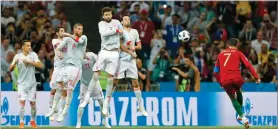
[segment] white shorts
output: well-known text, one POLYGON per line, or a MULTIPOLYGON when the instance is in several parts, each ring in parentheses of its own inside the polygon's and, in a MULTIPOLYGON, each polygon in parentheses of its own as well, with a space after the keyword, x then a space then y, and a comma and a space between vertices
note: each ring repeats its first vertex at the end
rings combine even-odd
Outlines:
POLYGON ((98 71, 103 70, 105 71, 111 75, 115 75, 118 65, 119 56, 119 52, 117 51, 113 51, 101 50, 98 55, 98 56, 97 60, 93 67, 93 71, 98 71))
POLYGON ((53 89, 57 89, 58 87, 57 83, 56 82, 57 77, 62 70, 64 68, 60 66, 61 67, 54 67, 54 71, 53 71, 50 83, 50 88, 53 89))
POLYGON ((66 65, 58 75, 57 80, 56 78, 56 82, 64 82, 65 86, 64 89, 73 89, 71 90, 75 89, 76 85, 81 78, 82 72, 83 71, 79 68, 73 65, 66 65))
POLYGON ((129 61, 123 60, 119 60, 119 65, 116 73, 115 76, 116 79, 121 79, 125 78, 138 79, 138 68, 137 70, 136 60, 134 59, 129 61))
POLYGON ((36 88, 37 84, 35 84, 35 85, 30 88, 31 89, 25 89, 21 87, 25 87, 24 86, 18 85, 18 90, 19 100, 27 100, 31 102, 35 102, 36 100, 36 88))
MULTIPOLYGON (((97 86, 94 88, 92 93, 91 96, 94 100, 103 99, 103 94, 101 86, 98 80, 97 82, 97 86)), ((87 85, 83 83, 81 83, 80 88, 80 90, 79 99, 83 99, 84 98, 86 93, 87 93, 88 89, 88 85, 87 85)))

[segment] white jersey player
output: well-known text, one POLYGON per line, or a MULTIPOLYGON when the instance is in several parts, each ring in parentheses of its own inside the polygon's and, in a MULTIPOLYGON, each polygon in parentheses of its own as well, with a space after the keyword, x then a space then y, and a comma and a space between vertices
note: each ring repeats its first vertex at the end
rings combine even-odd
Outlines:
POLYGON ((142 101, 141 103, 142 97, 138 81, 138 71, 136 63, 136 59, 134 59, 130 53, 135 54, 135 50, 140 50, 141 48, 141 43, 138 32, 137 30, 130 28, 130 20, 129 16, 123 16, 122 18, 122 22, 124 30, 128 35, 129 40, 127 37, 124 37, 123 40, 123 46, 125 47, 121 47, 122 51, 120 53, 119 64, 117 72, 115 76, 116 79, 114 81, 114 86, 113 91, 117 85, 119 81, 119 79, 128 78, 130 78, 132 82, 133 89, 139 105, 138 110, 141 111, 144 116, 146 116, 148 115, 144 108, 142 101))
POLYGON ((82 74, 82 62, 84 58, 87 44, 87 37, 84 35, 82 35, 83 31, 83 25, 79 23, 78 23, 74 25, 74 34, 76 37, 75 41, 73 38, 69 37, 65 37, 62 42, 58 45, 57 50, 61 51, 63 49, 62 48, 66 47, 67 49, 65 53, 63 58, 65 62, 65 66, 61 72, 59 74, 56 80, 59 84, 59 85, 63 85, 62 87, 67 90, 67 93, 66 102, 63 109, 62 113, 60 113, 57 119, 58 123, 59 122, 63 121, 67 113, 72 100, 72 98, 73 92, 77 83, 80 79, 82 74), (81 38, 82 42, 78 42, 80 41, 81 38))
MULTIPOLYGON (((108 109, 109 101, 111 97, 113 84, 113 78, 115 74, 116 70, 118 66, 119 53, 120 45, 120 37, 122 33, 123 28, 121 24, 118 20, 112 19, 112 11, 110 7, 104 7, 102 10, 103 21, 100 21, 98 25, 99 30, 101 38, 101 49, 98 55, 98 59, 93 68, 94 74, 92 80, 93 84, 89 86, 88 91, 91 93, 95 86, 96 88, 96 83, 98 82, 100 73, 100 70, 104 70, 108 73, 106 90, 106 94, 105 99, 102 110, 102 113, 107 116, 108 114, 108 109)), ((81 107, 85 107, 89 100, 90 96, 86 95, 84 100, 80 106, 81 107)))
MULTIPOLYGON (((85 94, 88 93, 94 99, 92 100, 97 100, 99 103, 101 108, 102 108, 104 99, 103 97, 103 93, 99 82, 98 80, 97 85, 98 86, 94 87, 93 92, 87 92, 88 90, 88 86, 93 84, 92 83, 93 71, 92 69, 97 59, 97 55, 92 52, 87 52, 84 61, 83 59, 82 72, 80 90, 79 97, 77 98, 81 101, 79 102, 82 103, 84 99, 85 94)), ((78 107, 78 116, 76 128, 80 128, 81 126, 81 119, 83 115, 84 109, 84 107, 78 107)), ((108 123, 108 118, 105 116, 103 116, 103 120, 102 121, 103 125, 107 128, 111 128, 109 124, 108 123)))
MULTIPOLYGON (((56 81, 57 75, 58 77, 59 72, 61 72, 63 67, 65 66, 65 64, 62 59, 59 59, 58 56, 60 54, 59 51, 56 50, 57 46, 61 43, 63 38, 63 34, 65 31, 66 30, 62 27, 57 27, 55 31, 58 38, 52 40, 52 44, 54 49, 54 55, 55 53, 54 60, 54 71, 53 71, 50 83, 51 90, 50 95, 50 102, 49 100, 50 112, 45 116, 50 117, 49 120, 54 120, 54 113, 50 110, 52 110, 52 106, 54 105, 54 110, 52 111, 58 112, 56 108, 59 101, 59 99, 62 106, 63 105, 65 104, 66 92, 66 90, 64 90, 59 87, 56 81), (60 101, 61 96, 61 91, 62 89, 62 99, 60 101), (57 94, 56 92, 57 89, 57 94)), ((66 47, 65 49, 62 50, 66 50, 66 47)))
POLYGON ((33 128, 37 128, 35 117, 36 117, 36 87, 37 85, 35 75, 35 67, 39 68, 43 68, 43 66, 35 52, 32 52, 31 46, 31 42, 27 40, 23 40, 22 43, 22 53, 20 53, 16 54, 10 67, 10 71, 14 71, 13 70, 17 65, 18 73, 18 82, 17 80, 18 88, 18 92, 20 103, 20 127, 18 128, 24 128, 24 123, 25 123, 24 119, 25 105, 25 101, 28 100, 30 101, 31 109, 31 119, 30 124, 33 128))

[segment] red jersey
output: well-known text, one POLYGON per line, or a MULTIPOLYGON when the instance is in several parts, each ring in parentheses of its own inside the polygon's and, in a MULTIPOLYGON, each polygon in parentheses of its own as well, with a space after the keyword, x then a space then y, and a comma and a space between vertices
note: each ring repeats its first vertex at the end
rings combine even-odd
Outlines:
POLYGON ((217 73, 219 72, 221 74, 215 74, 216 77, 218 82, 220 83, 227 80, 234 78, 241 78, 240 64, 243 63, 244 65, 257 80, 258 78, 258 76, 253 67, 249 62, 247 58, 245 57, 243 53, 234 48, 228 48, 220 53, 218 56, 215 66, 214 72, 217 73))

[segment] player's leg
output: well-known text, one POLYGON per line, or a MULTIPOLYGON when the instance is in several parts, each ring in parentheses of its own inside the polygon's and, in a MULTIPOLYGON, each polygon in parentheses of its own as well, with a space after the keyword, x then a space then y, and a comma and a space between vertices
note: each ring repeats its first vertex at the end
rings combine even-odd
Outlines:
POLYGON ((29 91, 29 97, 28 95, 29 99, 31 108, 31 119, 30 124, 32 127, 33 128, 37 128, 36 121, 36 115, 37 111, 36 106, 36 86, 32 86, 34 87, 29 91))
MULTIPOLYGON (((85 94, 88 89, 88 86, 86 84, 82 83, 81 83, 80 87, 80 91, 79 96, 80 104, 83 102, 85 94)), ((84 109, 84 107, 78 107, 77 116, 77 121, 76 128, 80 128, 81 126, 81 120, 83 115, 84 109)))
POLYGON ((50 84, 51 92, 50 93, 49 104, 50 110, 52 107, 53 103, 55 94, 57 87, 56 79, 57 75, 59 72, 59 71, 55 66, 54 69, 51 79, 50 84))
POLYGON ((58 123, 59 122, 63 121, 65 116, 66 116, 67 113, 72 100, 73 94, 73 92, 78 81, 80 80, 82 72, 81 69, 74 66, 71 66, 71 65, 66 69, 67 73, 67 78, 65 78, 64 82, 66 82, 67 92, 67 94, 64 108, 61 114, 60 113, 57 119, 58 123))
POLYGON ((108 114, 108 110, 109 102, 112 96, 113 83, 113 79, 116 72, 118 68, 119 58, 119 52, 117 51, 110 51, 109 53, 109 57, 107 57, 108 63, 106 65, 105 71, 108 73, 107 78, 106 94, 105 97, 103 106, 102 111, 103 114, 107 116, 108 114))
MULTIPOLYGON (((63 90, 59 87, 60 88, 57 88, 55 93, 53 102, 52 106, 50 110, 46 115, 46 117, 51 117, 57 110, 58 103, 61 97, 61 90, 63 90)), ((50 120, 53 120, 53 118, 50 118, 50 120)))
POLYGON ((20 106, 20 110, 19 114, 20 118, 20 127, 18 128, 24 128, 24 118, 25 108, 25 104, 26 96, 27 94, 21 86, 19 86, 18 91, 19 100, 20 106))

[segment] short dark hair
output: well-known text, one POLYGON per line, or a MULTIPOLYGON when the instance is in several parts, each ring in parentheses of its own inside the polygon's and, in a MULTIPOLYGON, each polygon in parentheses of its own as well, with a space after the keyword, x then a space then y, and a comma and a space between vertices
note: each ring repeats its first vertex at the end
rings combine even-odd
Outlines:
POLYGON ((104 7, 102 10, 102 15, 106 12, 112 12, 112 9, 109 7, 104 7))
POLYGON ((140 9, 140 5, 139 4, 135 4, 137 5, 134 5, 134 7, 138 6, 140 9))
POLYGON ((194 61, 194 57, 190 55, 186 55, 185 58, 187 58, 194 64, 195 64, 194 61))
POLYGON ((228 44, 231 46, 235 46, 233 47, 237 46, 237 45, 239 41, 239 40, 235 38, 232 38, 228 40, 227 43, 228 44))
POLYGON ((74 25, 74 29, 75 28, 79 26, 84 26, 80 23, 75 23, 74 25))
POLYGON ((22 40, 21 42, 21 46, 25 45, 26 42, 30 42, 30 40, 22 40))
POLYGON ((180 18, 180 15, 176 14, 173 14, 172 17, 177 16, 175 17, 180 18))
POLYGON ((59 29, 66 29, 64 27, 60 26, 59 26, 55 29, 55 33, 57 33, 61 30, 59 29))
POLYGON ((120 20, 123 21, 123 19, 125 16, 129 17, 129 15, 128 14, 124 14, 122 15, 120 20))

